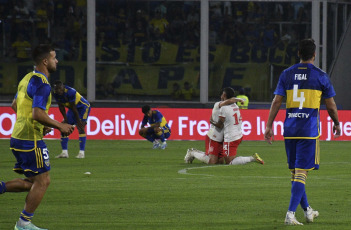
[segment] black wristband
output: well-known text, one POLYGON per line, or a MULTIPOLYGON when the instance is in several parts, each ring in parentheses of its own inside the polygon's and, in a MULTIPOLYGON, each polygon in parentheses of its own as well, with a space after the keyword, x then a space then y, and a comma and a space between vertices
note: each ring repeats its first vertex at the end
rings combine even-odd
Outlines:
POLYGON ((339 126, 339 122, 334 122, 335 127, 336 126, 339 126))

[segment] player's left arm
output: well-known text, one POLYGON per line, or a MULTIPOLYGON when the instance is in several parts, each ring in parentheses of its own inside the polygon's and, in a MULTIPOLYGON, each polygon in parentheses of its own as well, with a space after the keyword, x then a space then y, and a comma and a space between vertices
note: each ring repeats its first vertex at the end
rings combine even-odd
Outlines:
POLYGON ((336 138, 340 136, 341 130, 338 117, 337 107, 333 97, 329 98, 326 98, 325 101, 326 107, 329 115, 333 121, 334 123, 333 128, 334 138, 336 138))

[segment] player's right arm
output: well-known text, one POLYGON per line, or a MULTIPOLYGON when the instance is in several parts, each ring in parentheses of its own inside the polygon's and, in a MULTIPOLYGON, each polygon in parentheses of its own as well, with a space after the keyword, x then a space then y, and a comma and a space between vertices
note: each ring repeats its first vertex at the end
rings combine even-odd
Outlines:
POLYGON ((38 86, 35 90, 31 92, 33 100, 32 113, 32 118, 47 127, 55 128, 65 135, 67 135, 71 134, 74 130, 74 126, 68 124, 62 123, 59 122, 50 118, 46 112, 46 108, 48 100, 49 97, 51 92, 51 88, 49 84, 43 84, 39 81, 40 82, 36 85, 38 86))
POLYGON ((232 97, 233 98, 230 98, 224 101, 220 102, 219 107, 220 108, 223 106, 233 104, 237 102, 238 102, 244 103, 245 101, 244 99, 232 97))
POLYGON ((60 130, 60 132, 67 136, 71 134, 74 130, 74 126, 65 123, 61 123, 57 121, 50 118, 43 108, 35 107, 32 109, 33 119, 39 122, 45 126, 55 128, 59 130, 60 130))
POLYGON ((271 106, 267 123, 266 128, 264 135, 266 141, 270 144, 272 144, 272 142, 274 139, 274 134, 272 129, 272 125, 275 118, 279 110, 283 100, 283 96, 279 95, 275 95, 275 96, 272 102, 271 106))

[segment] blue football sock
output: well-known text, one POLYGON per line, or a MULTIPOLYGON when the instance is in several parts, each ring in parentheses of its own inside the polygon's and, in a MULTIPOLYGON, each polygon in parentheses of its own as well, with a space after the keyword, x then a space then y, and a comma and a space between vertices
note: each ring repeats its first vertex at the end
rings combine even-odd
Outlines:
POLYGON ((67 150, 68 148, 68 144, 69 138, 67 137, 61 137, 61 144, 62 150, 67 150))
POLYGON ((80 150, 83 151, 85 150, 86 140, 86 134, 80 134, 79 137, 79 142, 80 150))
POLYGON ((304 190, 304 192, 301 199, 300 203, 301 207, 305 210, 307 209, 308 206, 309 208, 309 204, 307 198, 306 192, 304 190))
MULTIPOLYGON (((300 205, 302 208, 302 209, 306 210, 309 205, 307 198, 306 191, 304 191, 304 192, 301 199, 300 204, 300 205)), ((291 173, 293 178, 294 178, 295 175, 292 171, 291 173)), ((292 179, 291 183, 293 184, 294 180, 292 179)))
POLYGON ((6 183, 2 181, 0 183, 0 194, 2 194, 6 192, 7 188, 6 187, 6 183))
MULTIPOLYGON (((291 193, 291 198, 288 211, 289 210, 290 211, 296 212, 296 210, 298 206, 302 200, 303 195, 305 192, 305 185, 306 175, 302 173, 297 173, 292 184, 291 193)), ((306 197, 306 202, 307 200, 307 195, 306 197)))
POLYGON ((26 222, 31 221, 34 215, 34 213, 29 213, 24 210, 23 210, 20 216, 20 219, 26 222))

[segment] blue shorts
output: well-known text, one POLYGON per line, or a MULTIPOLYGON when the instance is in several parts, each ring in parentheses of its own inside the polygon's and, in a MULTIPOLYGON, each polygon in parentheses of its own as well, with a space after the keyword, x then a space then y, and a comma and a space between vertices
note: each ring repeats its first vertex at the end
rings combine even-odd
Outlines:
POLYGON ((17 161, 13 169, 16 173, 23 174, 27 177, 32 177, 41 174, 45 172, 50 171, 50 165, 49 154, 48 150, 45 146, 41 146, 39 147, 38 147, 33 150, 20 150, 13 148, 12 147, 12 151, 17 161))
POLYGON ((319 138, 317 139, 285 139, 285 145, 287 157, 288 166, 290 170, 298 169, 302 169, 307 171, 319 169, 320 155, 319 138))
MULTIPOLYGON (((87 122, 87 119, 90 113, 90 111, 91 107, 84 106, 84 107, 77 108, 79 114, 79 118, 84 122, 87 122)), ((72 125, 77 124, 77 121, 73 111, 70 109, 69 108, 66 115, 67 117, 67 122, 72 125)))

